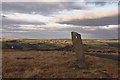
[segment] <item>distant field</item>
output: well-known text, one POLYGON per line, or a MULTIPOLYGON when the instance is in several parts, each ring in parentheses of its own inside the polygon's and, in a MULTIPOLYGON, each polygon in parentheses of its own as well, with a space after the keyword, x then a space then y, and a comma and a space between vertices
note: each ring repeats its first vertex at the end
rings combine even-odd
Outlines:
MULTIPOLYGON (((10 49, 25 50, 33 50, 46 51, 55 50, 59 51, 57 50, 62 51, 73 51, 73 48, 72 41, 68 39, 67 40, 61 39, 4 39, 1 41, 2 45, 2 49, 10 49)), ((84 50, 88 52, 91 52, 89 51, 93 52, 108 53, 116 53, 120 52, 118 50, 118 46, 120 43, 118 40, 89 40, 91 39, 85 40, 84 38, 83 42, 84 46, 84 50)))
MULTIPOLYGON (((85 57, 88 65, 89 66, 88 69, 80 69, 77 67, 76 58, 75 51, 74 53, 72 42, 71 40, 67 40, 61 39, 62 40, 54 39, 3 39, 2 41, 1 39, 2 47, 1 46, 3 53, 2 52, 3 63, 3 77, 6 78, 118 78, 118 70, 120 69, 118 66, 118 62, 111 59, 102 58, 93 56, 86 55, 85 57)), ((83 40, 84 48, 85 53, 90 54, 103 54, 119 56, 118 53, 119 53, 118 48, 119 41, 117 40, 83 40)))

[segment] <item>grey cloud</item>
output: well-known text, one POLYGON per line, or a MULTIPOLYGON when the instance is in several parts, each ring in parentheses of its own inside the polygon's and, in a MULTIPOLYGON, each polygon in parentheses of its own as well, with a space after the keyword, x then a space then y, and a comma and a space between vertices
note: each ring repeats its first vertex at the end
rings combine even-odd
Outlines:
MULTIPOLYGON (((73 31, 80 33, 81 33, 82 37, 85 39, 118 39, 118 30, 120 30, 119 28, 117 29, 118 28, 114 29, 109 29, 111 30, 105 29, 100 29, 92 30, 88 30, 80 28, 70 28, 68 29, 61 30, 63 29, 59 30, 62 31, 69 31, 69 34, 72 30, 73 31)), ((91 28, 92 28, 92 27, 91 26, 91 28)))
POLYGON ((96 5, 104 6, 107 2, 95 2, 96 5))
POLYGON ((69 32, 65 32, 64 31, 61 33, 61 31, 48 31, 47 29, 46 31, 32 31, 33 32, 17 33, 17 32, 3 32, 3 35, 2 35, 4 39, 6 36, 7 38, 30 38, 31 40, 32 38, 39 39, 41 38, 41 39, 47 38, 47 39, 61 39, 61 38, 65 38, 66 39, 66 38, 69 38, 70 34, 69 32), (24 34, 25 34, 25 35, 24 34), (39 35, 38 35, 39 34, 39 35), (23 36, 24 35, 24 36, 23 36))
POLYGON ((3 2, 2 4, 2 8, 3 12, 12 12, 27 13, 34 13, 32 12, 39 13, 44 15, 48 14, 46 15, 51 14, 52 14, 61 10, 65 10, 80 9, 78 10, 84 9, 88 9, 88 6, 80 4, 81 3, 69 2, 3 2))
POLYGON ((88 4, 93 4, 93 5, 102 7, 106 5, 109 5, 114 4, 118 5, 118 1, 117 0, 115 1, 111 1, 107 0, 109 1, 102 0, 104 1, 98 0, 92 1, 88 1, 86 0, 85 3, 88 4))
POLYGON ((99 30, 91 31, 87 31, 88 34, 91 34, 94 39, 118 39, 118 33, 117 29, 115 30, 99 30))
POLYGON ((93 4, 94 5, 95 3, 95 6, 103 6, 110 3, 111 2, 86 2, 86 4, 93 4))
POLYGON ((111 2, 113 1, 109 1, 107 2, 95 2, 93 3, 97 6, 101 6, 104 7, 102 6, 109 4, 107 5, 116 4, 116 7, 118 5, 118 1, 115 1, 111 2))
MULTIPOLYGON (((35 1, 31 0, 5 0, 1 2, 73 2, 74 1, 81 2, 84 0, 34 0, 35 1)), ((120 1, 118 0, 85 0, 84 1, 91 2, 107 2, 120 1)))
POLYGON ((12 33, 17 32, 29 32, 29 30, 26 30, 18 28, 13 27, 13 28, 8 27, 4 27, 3 29, 2 27, 2 32, 5 33, 14 32, 12 33))
POLYGON ((28 20, 24 21, 20 20, 21 21, 12 19, 6 19, 8 18, 4 17, 2 19, 2 25, 14 25, 18 24, 16 25, 20 24, 18 25, 22 24, 22 25, 27 24, 38 25, 42 25, 46 23, 40 22, 33 22, 35 21, 31 22, 26 21, 28 20))
POLYGON ((86 2, 118 2, 120 0, 83 0, 86 2))
POLYGON ((64 24, 68 24, 82 26, 99 26, 112 25, 118 25, 118 16, 116 15, 117 16, 112 16, 100 18, 92 19, 77 19, 68 21, 60 22, 58 23, 64 24))
POLYGON ((70 35, 71 31, 75 31, 81 33, 83 39, 118 39, 118 30, 117 29, 115 30, 102 30, 88 31, 83 29, 75 28, 70 28, 72 29, 68 29, 53 31, 46 30, 42 31, 31 31, 23 33, 13 32, 3 32, 3 37, 12 38, 39 38, 37 39, 43 38, 58 39, 65 38, 66 39, 70 38, 70 35), (25 34, 27 35, 24 35, 25 34), (39 34, 41 35, 38 35, 39 34))

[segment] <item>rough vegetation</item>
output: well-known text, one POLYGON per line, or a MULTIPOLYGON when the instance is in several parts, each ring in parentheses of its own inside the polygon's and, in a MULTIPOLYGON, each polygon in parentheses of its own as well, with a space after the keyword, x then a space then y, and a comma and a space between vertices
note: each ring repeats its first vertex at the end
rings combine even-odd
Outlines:
MULTIPOLYGON (((3 39, 2 44, 2 49, 10 49, 25 50, 32 50, 47 51, 54 50, 69 51, 73 51, 73 48, 71 40, 54 40, 48 39, 50 40, 44 39, 46 40, 40 39, 42 40, 29 39, 31 40, 27 39, 13 40, 9 40, 3 39)), ((118 53, 118 46, 120 43, 119 44, 118 40, 83 40, 84 47, 85 51, 92 51, 103 52, 103 53, 107 51, 109 52, 107 53, 114 53, 112 52, 117 53, 118 53)))
MULTIPOLYGON (((3 41, 2 51, 3 51, 2 55, 3 73, 3 77, 6 78, 118 78, 118 70, 120 69, 118 65, 118 61, 110 60, 112 59, 101 58, 93 56, 86 55, 85 58, 88 65, 88 68, 86 69, 79 69, 76 62, 76 56, 72 48, 72 44, 71 40, 50 40, 26 39, 4 39, 0 42, 2 43, 3 41)), ((83 40, 84 47, 85 51, 85 53, 92 54, 90 53, 101 54, 107 54, 118 55, 118 47, 116 46, 118 42, 118 40, 83 40)))

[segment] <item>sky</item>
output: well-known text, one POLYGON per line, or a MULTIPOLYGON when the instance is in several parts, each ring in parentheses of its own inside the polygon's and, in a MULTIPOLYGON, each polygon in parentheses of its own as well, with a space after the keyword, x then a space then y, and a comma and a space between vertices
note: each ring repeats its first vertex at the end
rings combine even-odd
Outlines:
POLYGON ((0 17, 1 15, 0 19, 2 23, 2 26, 0 30, 1 33, 3 38, 17 38, 44 39, 70 39, 71 37, 71 32, 73 31, 77 32, 81 34, 83 39, 117 39, 118 37, 118 28, 119 30, 118 21, 118 2, 117 0, 113 1, 106 1, 98 2, 97 0, 89 2, 86 0, 80 0, 82 1, 76 0, 50 0, 52 1, 44 0, 35 0, 33 3, 32 0, 19 0, 21 1, 15 0, 7 0, 3 0, 5 1, 0 4, 2 8, 0 11, 1 12, 0 17))

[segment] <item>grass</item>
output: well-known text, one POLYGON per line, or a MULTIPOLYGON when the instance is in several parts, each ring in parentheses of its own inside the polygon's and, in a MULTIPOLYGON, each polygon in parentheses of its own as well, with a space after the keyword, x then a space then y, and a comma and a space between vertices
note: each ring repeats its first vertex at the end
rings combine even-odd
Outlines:
MULTIPOLYGON (((71 46, 72 44, 71 40, 63 40, 55 39, 57 40, 49 39, 3 39, 2 42, 2 47, 4 51, 3 51, 2 55, 3 73, 3 77, 6 78, 118 78, 118 70, 120 69, 118 66, 118 62, 107 59, 89 56, 87 54, 85 57, 87 65, 88 63, 88 68, 86 69, 82 69, 78 68, 76 60, 76 55, 72 50, 70 51, 65 51, 64 49, 59 51, 54 49, 58 49, 63 48, 66 46, 71 46), (8 42, 12 40, 17 40, 20 42, 14 43, 8 42), (11 51, 11 46, 14 46, 14 50, 11 51)), ((85 50, 89 50, 90 52, 91 53, 95 52, 97 54, 110 54, 108 53, 114 54, 118 54, 117 50, 119 49, 116 46, 118 42, 118 40, 83 40, 84 48, 85 50), (101 53, 99 53, 94 51, 98 51, 101 53), (112 51, 110 52, 107 51, 112 51)), ((85 52, 88 53, 90 53, 89 52, 85 52)))
POLYGON ((117 78, 118 76, 118 72, 117 74, 118 69, 117 62, 111 60, 99 58, 88 56, 86 56, 86 61, 88 64, 89 68, 87 69, 79 69, 77 66, 75 54, 73 52, 59 51, 23 51, 16 51, 18 52, 10 53, 3 53, 3 77, 6 78, 117 78), (25 58, 34 57, 31 59, 23 59, 23 58, 27 57, 25 58), (17 59, 17 58, 21 58, 21 59, 17 59))
MULTIPOLYGON (((3 39, 2 44, 2 48, 5 49, 11 49, 13 45, 15 50, 16 49, 23 50, 24 48, 30 50, 28 49, 37 50, 54 50, 64 48, 66 46, 70 46, 72 45, 72 41, 70 40, 61 40, 55 39, 57 40, 49 39, 16 39, 14 40, 19 40, 20 42, 13 43, 9 42, 11 39, 3 39)), ((84 47, 85 50, 109 50, 107 49, 113 50, 117 50, 118 48, 118 44, 119 44, 118 40, 83 40, 83 44, 85 44, 84 47)), ((72 46, 71 49, 72 51, 72 46)))
POLYGON ((86 61, 89 67, 88 69, 79 69, 77 66, 75 54, 74 52, 58 51, 17 51, 15 52, 7 52, 3 53, 3 77, 6 78, 117 78, 118 76, 118 67, 117 62, 106 59, 99 58, 88 56, 86 56, 86 61), (23 59, 25 58, 32 58, 30 59, 23 59), (21 59, 18 59, 19 58, 21 59))

